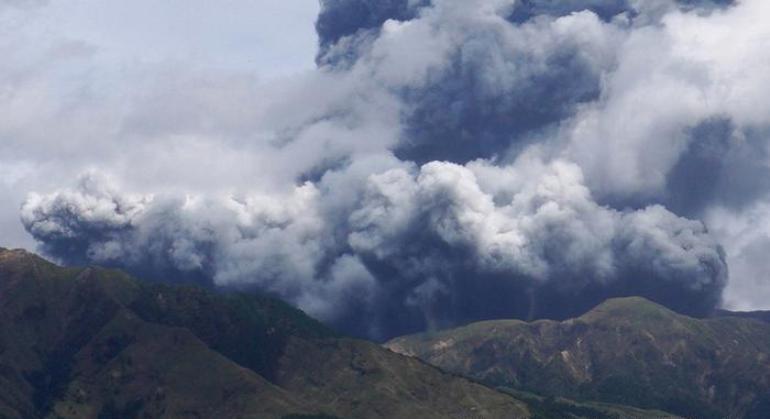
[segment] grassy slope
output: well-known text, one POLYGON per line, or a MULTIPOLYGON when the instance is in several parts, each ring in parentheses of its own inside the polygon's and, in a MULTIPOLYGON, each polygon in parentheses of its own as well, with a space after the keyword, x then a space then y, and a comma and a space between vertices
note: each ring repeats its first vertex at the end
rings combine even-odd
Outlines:
POLYGON ((657 410, 643 409, 609 403, 577 401, 560 397, 546 397, 532 393, 509 388, 503 388, 504 391, 527 403, 537 419, 562 419, 566 418, 573 419, 682 419, 681 417, 657 410))
POLYGON ((530 417, 525 405, 510 396, 445 373, 413 359, 397 355, 368 342, 339 338, 327 328, 287 305, 271 299, 240 295, 221 295, 198 289, 145 285, 117 271, 93 268, 81 269, 61 268, 23 251, 0 251, 0 418, 124 418, 157 417, 280 418, 286 415, 322 412, 344 418, 463 418, 467 417, 508 418, 530 417))
POLYGON ((398 338, 388 343, 388 347, 398 352, 419 357, 446 370, 469 376, 495 386, 507 386, 540 393, 660 409, 688 416, 703 418, 731 416, 765 418, 770 383, 770 325, 756 321, 733 318, 699 320, 680 315, 641 298, 611 299, 581 317, 563 322, 541 321, 530 323, 510 320, 483 322, 444 332, 398 338))
MULTIPOLYGON (((147 413, 152 417, 187 417, 186 412, 207 412, 222 417, 247 417, 246 413, 256 408, 267 418, 278 418, 289 413, 310 411, 305 404, 252 371, 244 368, 212 349, 191 330, 173 325, 145 321, 140 314, 128 308, 146 297, 146 290, 137 282, 118 272, 98 269, 62 269, 33 255, 21 252, 1 252, 0 257, 0 328, 7 343, 0 352, 0 364, 5 375, 13 377, 21 390, 9 409, 8 417, 128 418, 147 413)), ((253 352, 264 353, 260 345, 252 345, 253 352)))
POLYGON ((315 400, 330 411, 338 412, 340 416, 351 418, 502 418, 510 419, 529 417, 529 412, 525 405, 501 393, 489 391, 487 387, 447 374, 416 359, 404 357, 381 348, 373 343, 350 339, 319 341, 293 340, 281 365, 278 382, 284 387, 305 398, 315 400), (368 400, 363 405, 359 400, 368 400))

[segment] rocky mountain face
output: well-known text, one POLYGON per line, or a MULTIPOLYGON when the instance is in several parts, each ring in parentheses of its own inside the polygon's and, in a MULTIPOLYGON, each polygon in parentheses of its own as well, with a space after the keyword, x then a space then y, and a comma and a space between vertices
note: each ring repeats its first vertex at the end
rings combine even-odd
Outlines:
POLYGON ((0 250, 0 417, 9 419, 48 418, 130 419, 135 418, 437 418, 526 418, 534 416, 525 403, 514 397, 442 371, 416 359, 396 354, 372 343, 341 337, 302 313, 276 300, 240 294, 221 294, 199 289, 145 284, 116 271, 94 268, 62 268, 24 251, 0 250))
MULTIPOLYGON (((121 272, 99 268, 63 268, 26 251, 0 249, 0 419, 258 418, 263 419, 444 419, 448 418, 509 419, 574 419, 677 418, 665 412, 606 403, 574 401, 564 397, 548 397, 511 388, 495 389, 430 365, 415 357, 402 355, 370 342, 346 338, 279 300, 248 294, 221 293, 199 288, 159 285, 138 281, 121 272)), ((562 388, 564 395, 581 395, 562 388)), ((558 379, 571 382, 567 372, 558 379)))
POLYGON ((526 322, 511 320, 481 322, 452 330, 402 337, 388 342, 385 346, 396 352, 416 357, 445 370, 470 377, 491 386, 524 390, 547 396, 557 396, 617 403, 645 408, 655 408, 694 418, 770 418, 770 324, 756 320, 731 317, 696 319, 680 315, 639 297, 608 300, 581 317, 561 322, 549 321, 526 322))

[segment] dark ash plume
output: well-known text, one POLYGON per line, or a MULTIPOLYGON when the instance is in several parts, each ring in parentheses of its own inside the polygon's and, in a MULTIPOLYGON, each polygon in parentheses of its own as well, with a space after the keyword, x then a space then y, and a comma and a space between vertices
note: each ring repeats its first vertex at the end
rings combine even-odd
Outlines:
MULTIPOLYGON (((609 297, 640 295, 684 313, 702 316, 719 305, 727 282, 726 256, 716 237, 737 237, 744 224, 732 221, 758 218, 764 207, 769 114, 755 105, 766 98, 770 83, 762 78, 766 51, 752 47, 722 56, 716 37, 693 38, 691 34, 745 22, 731 35, 751 37, 762 25, 755 17, 768 7, 755 0, 726 7, 724 1, 570 1, 458 0, 410 1, 325 0, 317 24, 320 40, 317 71, 297 88, 278 89, 276 108, 260 115, 270 127, 254 136, 254 167, 264 168, 266 178, 299 179, 295 184, 265 190, 237 184, 244 193, 205 192, 175 195, 147 190, 135 196, 88 176, 79 187, 31 195, 22 209, 23 224, 49 254, 71 263, 98 263, 122 268, 159 280, 178 278, 226 287, 254 288, 279 296, 350 333, 379 338, 495 317, 562 318, 577 314, 609 297), (717 236, 699 218, 720 229, 717 236), (752 77, 729 78, 739 70, 752 77), (748 219, 731 211, 747 211, 748 219)), ((745 254, 733 260, 752 260, 767 243, 757 236, 756 243, 731 244, 745 254)), ((232 139, 236 151, 248 141, 232 139)))
POLYGON ((351 333, 383 338, 430 328, 450 327, 470 321, 499 317, 565 318, 614 295, 642 295, 685 313, 703 315, 718 303, 727 276, 722 253, 700 222, 684 220, 657 206, 626 214, 594 203, 577 167, 562 161, 546 165, 528 158, 510 167, 498 167, 479 162, 466 166, 434 162, 419 168, 395 168, 367 178, 349 202, 339 202, 323 182, 301 186, 286 202, 216 200, 197 202, 144 197, 122 197, 108 186, 97 187, 88 179, 78 189, 30 198, 23 211, 24 226, 44 245, 47 252, 69 262, 84 261, 122 267, 134 272, 185 278, 209 278, 221 286, 252 286, 280 296, 351 333), (342 206, 350 212, 343 214, 328 211, 342 206))

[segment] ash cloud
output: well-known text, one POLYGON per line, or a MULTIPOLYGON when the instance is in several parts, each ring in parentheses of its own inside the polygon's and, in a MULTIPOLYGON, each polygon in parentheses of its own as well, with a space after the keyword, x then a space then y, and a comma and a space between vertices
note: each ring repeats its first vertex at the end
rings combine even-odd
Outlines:
POLYGON ((321 10, 316 23, 316 30, 318 34, 320 50, 317 58, 320 63, 327 63, 339 62, 338 58, 334 60, 327 56, 329 50, 336 46, 343 38, 363 35, 366 31, 374 33, 366 35, 376 35, 383 23, 391 19, 401 21, 413 19, 417 14, 420 8, 428 5, 430 1, 422 0, 386 0, 382 1, 370 0, 321 0, 321 10))
POLYGON ((680 214, 699 217, 710 208, 717 205, 739 210, 765 198, 770 190, 770 168, 767 164, 770 159, 766 145, 767 131, 741 130, 728 118, 715 117, 704 120, 691 129, 688 134, 691 139, 666 178, 666 195, 664 199, 668 207, 680 214))
POLYGON ((403 65, 416 68, 407 78, 389 84, 388 88, 400 96, 405 105, 402 114, 404 124, 401 144, 394 150, 399 157, 422 163, 434 160, 445 160, 462 163, 475 159, 504 154, 513 147, 520 149, 573 114, 580 105, 597 100, 601 93, 602 78, 618 65, 616 53, 628 27, 642 27, 659 23, 665 13, 676 10, 696 9, 703 13, 726 1, 666 1, 644 2, 619 0, 527 1, 384 1, 324 1, 318 21, 320 43, 319 64, 332 69, 375 66, 374 74, 390 70, 390 66, 403 65), (601 24, 616 19, 615 25, 601 24), (414 81, 415 72, 422 77, 414 81))
POLYGON ((183 202, 157 197, 127 197, 86 177, 78 188, 48 196, 32 196, 23 209, 23 222, 49 253, 75 261, 87 261, 139 271, 150 269, 159 278, 210 278, 217 286, 254 287, 277 295, 353 333, 379 338, 495 317, 560 318, 576 314, 611 295, 642 295, 684 312, 703 315, 718 303, 727 275, 722 252, 701 223, 678 217, 658 205, 634 212, 620 212, 594 203, 577 165, 559 161, 547 164, 534 157, 525 157, 512 166, 495 166, 481 160, 465 166, 435 161, 420 167, 405 165, 360 179, 348 173, 336 173, 350 182, 360 182, 346 202, 340 202, 332 177, 297 187, 291 196, 282 199, 253 197, 241 202, 231 199, 183 202))
MULTIPOLYGON (((770 94, 770 79, 764 70, 769 54, 760 41, 770 30, 762 18, 770 9, 764 1, 568 1, 458 0, 410 1, 325 0, 316 26, 320 37, 316 72, 269 88, 238 82, 231 91, 243 92, 244 84, 263 101, 249 99, 252 95, 196 94, 195 83, 174 85, 183 98, 160 96, 152 116, 137 112, 138 123, 155 121, 160 133, 139 131, 135 136, 184 133, 196 139, 188 162, 161 172, 172 177, 190 173, 198 180, 189 189, 147 186, 125 170, 114 181, 89 173, 78 185, 30 195, 22 209, 22 222, 46 253, 69 263, 95 263, 120 267, 156 280, 178 280, 271 292, 349 333, 378 338, 492 318, 563 318, 580 313, 608 297, 641 295, 684 313, 704 316, 726 298, 744 302, 752 293, 736 292, 757 272, 756 257, 770 242, 770 228, 739 239, 751 220, 765 220, 770 114, 762 105, 770 94), (222 167, 200 171, 194 163, 225 154, 233 173, 222 167), (161 124, 178 101, 192 121, 171 111, 176 127, 161 124), (258 109, 239 118, 231 114, 244 106, 258 109), (215 112, 227 96, 226 116, 215 112)), ((176 151, 188 143, 177 138, 160 143, 176 151)))

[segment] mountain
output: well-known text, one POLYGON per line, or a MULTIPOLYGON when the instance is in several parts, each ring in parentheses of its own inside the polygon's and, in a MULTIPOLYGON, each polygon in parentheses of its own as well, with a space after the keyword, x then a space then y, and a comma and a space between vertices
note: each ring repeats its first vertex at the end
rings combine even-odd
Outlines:
POLYGON ((9 419, 140 418, 363 418, 528 418, 534 416, 526 404, 513 396, 445 372, 416 359, 397 354, 369 342, 342 337, 299 311, 279 301, 252 295, 217 293, 203 289, 154 285, 140 282, 120 272, 98 268, 62 268, 24 251, 0 249, 0 417, 9 419))
POLYGON ((545 396, 561 396, 581 400, 594 400, 652 409, 656 408, 693 418, 770 418, 770 325, 756 320, 731 317, 696 319, 681 315, 641 298, 610 299, 581 317, 561 322, 549 321, 524 322, 515 320, 486 321, 451 330, 403 337, 388 342, 385 346, 396 352, 416 357, 445 370, 466 376, 495 387, 517 389, 545 396))

